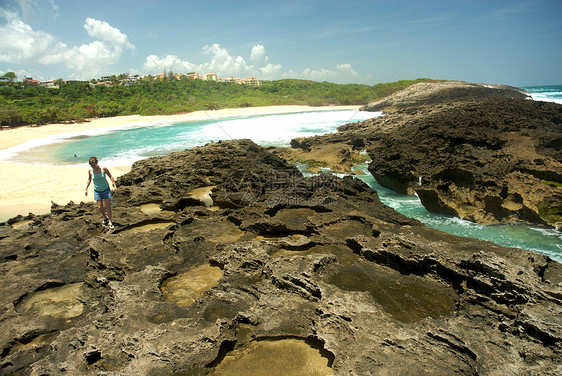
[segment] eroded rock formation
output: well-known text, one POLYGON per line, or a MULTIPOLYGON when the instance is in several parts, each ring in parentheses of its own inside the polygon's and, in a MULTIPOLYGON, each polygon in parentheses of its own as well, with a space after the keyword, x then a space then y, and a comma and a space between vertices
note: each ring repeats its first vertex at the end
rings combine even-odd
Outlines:
POLYGON ((430 211, 462 217, 480 223, 514 223, 521 222, 553 225, 562 218, 562 106, 553 104, 523 100, 490 98, 485 100, 469 100, 445 105, 434 111, 430 110, 421 117, 414 115, 400 125, 399 130, 381 133, 368 149, 373 161, 369 169, 381 183, 399 191, 416 191, 424 206, 430 211))
POLYGON ((528 223, 553 225, 562 219, 562 105, 521 99, 525 95, 518 91, 504 87, 498 88, 462 83, 424 83, 415 85, 386 99, 371 104, 365 108, 384 112, 385 116, 340 127, 337 133, 294 141, 294 147, 307 150, 331 148, 336 144, 345 145, 352 150, 366 149, 372 160, 368 169, 381 185, 402 193, 417 193, 428 211, 461 217, 483 224, 506 223, 528 223))
POLYGON ((562 266, 543 255, 441 233, 403 216, 379 202, 376 192, 357 179, 323 175, 304 179, 297 169, 252 142, 245 140, 219 143, 135 163, 131 172, 119 179, 120 190, 115 199, 115 231, 101 227, 99 215, 92 204, 53 206, 51 215, 17 217, 0 227, 1 293, 0 374, 43 375, 112 375, 299 374, 320 375, 415 374, 449 375, 454 374, 560 374, 562 361, 562 266))

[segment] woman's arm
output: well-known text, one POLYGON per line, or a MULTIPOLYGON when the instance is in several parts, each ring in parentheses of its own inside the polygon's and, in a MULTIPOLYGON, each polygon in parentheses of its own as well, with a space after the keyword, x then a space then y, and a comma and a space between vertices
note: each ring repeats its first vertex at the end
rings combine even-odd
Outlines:
POLYGON ((109 168, 104 167, 104 170, 107 176, 109 176, 112 182, 113 186, 114 187, 113 192, 116 192, 117 190, 116 182, 115 182, 114 178, 108 169, 109 168))
POLYGON ((92 171, 88 170, 88 178, 87 185, 85 189, 85 193, 86 197, 88 193, 88 188, 91 182, 92 178, 91 172, 92 171))

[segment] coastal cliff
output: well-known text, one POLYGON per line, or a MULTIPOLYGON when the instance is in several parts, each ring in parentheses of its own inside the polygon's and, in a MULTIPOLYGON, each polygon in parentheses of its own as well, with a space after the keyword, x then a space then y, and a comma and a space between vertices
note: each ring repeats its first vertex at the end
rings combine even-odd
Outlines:
MULTIPOLYGON (((401 193, 417 194, 426 208, 432 212, 456 216, 483 224, 506 223, 531 223, 552 226, 562 218, 562 105, 531 101, 519 90, 502 86, 479 85, 454 82, 416 84, 383 100, 370 104, 362 109, 383 112, 385 116, 340 127, 337 133, 292 141, 292 146, 303 153, 332 148, 338 144, 341 153, 356 154, 364 148, 372 160, 369 165, 369 170, 380 184, 401 193)), ((332 164, 341 170, 342 163, 337 161, 332 164)))
POLYGON ((92 204, 53 205, 51 215, 17 217, 0 226, 1 295, 0 375, 142 375, 304 374, 313 375, 422 374, 442 375, 461 374, 560 374, 562 361, 562 266, 543 255, 432 230, 380 203, 376 192, 358 179, 322 175, 306 178, 292 165, 249 140, 216 143, 135 163, 131 171, 118 179, 120 189, 114 201, 114 231, 101 226, 99 214, 92 204))

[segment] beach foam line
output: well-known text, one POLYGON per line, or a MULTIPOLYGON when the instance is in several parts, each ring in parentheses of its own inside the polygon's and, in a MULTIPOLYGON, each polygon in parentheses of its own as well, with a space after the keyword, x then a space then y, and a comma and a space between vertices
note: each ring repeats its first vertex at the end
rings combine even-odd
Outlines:
POLYGON ((553 103, 562 104, 562 99, 548 97, 548 95, 556 94, 558 92, 544 92, 542 93, 531 93, 531 96, 533 100, 538 101, 551 102, 553 103))
POLYGON ((51 124, 35 127, 26 127, 4 130, 0 142, 0 161, 8 161, 17 154, 33 148, 55 143, 68 141, 74 138, 95 136, 128 129, 153 126, 168 126, 179 123, 208 120, 213 121, 230 117, 235 118, 305 112, 324 111, 358 110, 359 106, 310 107, 306 106, 271 106, 267 107, 258 107, 229 109, 206 111, 197 111, 192 113, 175 115, 157 115, 144 118, 139 115, 132 115, 117 117, 95 119, 90 122, 71 124, 51 124), (11 142, 9 137, 19 130, 17 137, 22 139, 22 141, 15 140, 11 142), (80 128, 70 130, 64 128, 80 128), (30 129, 37 130, 37 132, 31 132, 30 129), (27 130, 27 135, 23 134, 27 130))

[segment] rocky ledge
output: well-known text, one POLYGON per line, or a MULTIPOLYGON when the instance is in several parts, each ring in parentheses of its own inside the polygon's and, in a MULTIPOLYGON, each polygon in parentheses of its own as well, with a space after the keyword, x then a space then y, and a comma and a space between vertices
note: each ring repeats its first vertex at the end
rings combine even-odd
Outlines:
POLYGON ((428 211, 456 216, 484 224, 507 223, 530 223, 553 226, 562 219, 562 105, 521 99, 526 96, 516 89, 459 83, 421 83, 366 107, 367 110, 383 111, 385 116, 343 126, 335 134, 293 140, 292 146, 298 150, 311 151, 341 145, 341 153, 353 153, 365 149, 372 160, 368 169, 381 185, 402 193, 417 193, 428 211))
POLYGON ((0 226, 0 256, 2 272, 0 323, 0 375, 261 375, 478 374, 559 375, 562 369, 562 265, 542 255, 442 233, 403 216, 382 204, 373 190, 359 180, 322 175, 304 179, 296 168, 248 140, 218 143, 136 163, 130 173, 120 178, 114 209, 116 229, 110 231, 100 225, 100 217, 91 203, 54 206, 50 215, 17 217, 0 226))
POLYGON ((518 88, 502 85, 494 85, 490 84, 486 85, 452 81, 438 81, 434 82, 424 82, 413 85, 392 95, 371 103, 361 108, 364 111, 382 111, 388 113, 415 106, 432 106, 461 99, 472 98, 504 98, 531 99, 528 93, 518 88))

